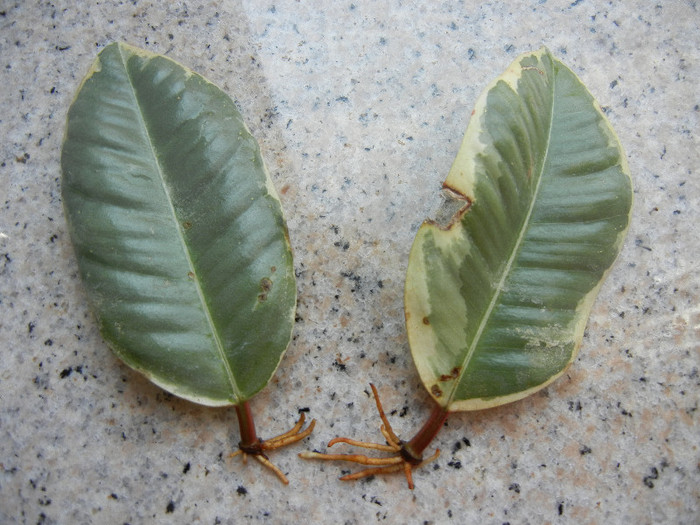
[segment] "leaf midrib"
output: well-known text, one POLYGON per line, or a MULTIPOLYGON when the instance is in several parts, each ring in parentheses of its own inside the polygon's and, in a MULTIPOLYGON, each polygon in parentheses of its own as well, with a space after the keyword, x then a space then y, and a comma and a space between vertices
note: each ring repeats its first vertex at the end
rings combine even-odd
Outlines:
POLYGON ((554 97, 556 78, 553 64, 552 63, 551 98, 552 102, 550 110, 549 126, 545 150, 536 187, 524 222, 510 256, 505 266, 493 297, 479 324, 476 334, 461 364, 460 372, 453 384, 452 390, 445 406, 449 408, 453 401, 466 370, 468 364, 471 360, 493 311, 503 291, 505 282, 508 277, 519 252, 530 223, 531 218, 539 193, 551 143, 552 139, 552 130, 554 114, 554 97))
POLYGON ((143 112, 137 96, 135 87, 127 67, 127 61, 124 56, 123 49, 119 44, 119 51, 125 74, 132 92, 134 103, 138 109, 138 117, 148 141, 149 148, 153 157, 154 163, 157 169, 162 188, 166 198, 173 222, 190 270, 194 276, 193 282, 209 328, 213 336, 217 352, 226 372, 234 397, 238 400, 243 399, 230 365, 228 361, 217 329, 205 299, 190 252, 189 248, 180 228, 170 191, 165 179, 164 170, 159 161, 149 129, 143 116, 143 112))

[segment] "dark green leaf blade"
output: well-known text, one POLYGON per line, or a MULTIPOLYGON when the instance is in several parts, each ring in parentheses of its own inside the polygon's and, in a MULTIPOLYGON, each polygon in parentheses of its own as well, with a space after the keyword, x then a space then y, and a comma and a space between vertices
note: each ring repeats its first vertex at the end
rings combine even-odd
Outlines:
POLYGON ((169 59, 122 44, 110 44, 100 53, 70 109, 62 155, 62 192, 65 210, 82 277, 102 333, 113 350, 126 362, 175 395, 208 405, 236 404, 251 397, 270 380, 290 340, 296 301, 296 286, 289 243, 281 208, 256 144, 230 98, 206 80, 169 59))

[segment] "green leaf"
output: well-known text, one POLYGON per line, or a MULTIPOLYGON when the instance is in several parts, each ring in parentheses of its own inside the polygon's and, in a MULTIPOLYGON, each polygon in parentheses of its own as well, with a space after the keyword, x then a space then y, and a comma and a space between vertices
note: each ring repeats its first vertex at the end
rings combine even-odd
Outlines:
POLYGON ((442 221, 426 221, 419 230, 410 254, 405 293, 407 332, 413 356, 422 381, 437 403, 451 411, 482 409, 521 399, 546 386, 563 373, 575 357, 595 297, 622 244, 628 226, 632 198, 631 183, 624 152, 607 119, 587 89, 570 70, 544 49, 520 56, 480 97, 455 161, 444 185, 448 200, 442 221))
POLYGON ((62 154, 62 192, 64 207, 81 274, 102 335, 120 359, 175 395, 206 405, 240 404, 264 387, 275 371, 290 340, 296 303, 296 287, 291 253, 281 207, 256 143, 230 98, 207 80, 167 58, 115 42, 100 52, 70 108, 62 154))

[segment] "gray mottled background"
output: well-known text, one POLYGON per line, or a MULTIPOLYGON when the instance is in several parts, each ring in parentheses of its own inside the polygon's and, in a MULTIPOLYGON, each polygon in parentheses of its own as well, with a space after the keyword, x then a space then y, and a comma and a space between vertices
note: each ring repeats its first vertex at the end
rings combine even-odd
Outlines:
POLYGON ((694 0, 468 2, 292 1, 0 0, 0 379, 0 521, 4 523, 486 523, 697 523, 700 497, 698 407, 700 316, 698 276, 700 5, 694 0), (274 380, 252 403, 261 436, 284 432, 303 408, 319 423, 308 440, 270 456, 291 478, 287 488, 257 464, 228 458, 239 440, 234 410, 204 408, 169 396, 120 363, 103 344, 87 306, 61 208, 59 157, 67 109, 81 80, 100 48, 117 39, 170 56, 214 81, 234 98, 259 142, 286 211, 299 279, 299 309, 294 339, 274 380), (344 466, 301 461, 296 452, 319 448, 336 435, 381 440, 368 382, 377 384, 398 434, 409 438, 428 416, 429 403, 410 358, 404 330, 402 292, 408 252, 418 225, 439 206, 439 189, 457 151, 476 97, 519 54, 545 44, 574 70, 599 100, 626 149, 636 189, 633 221, 626 244, 595 305, 579 357, 564 377, 529 399, 489 411, 453 415, 433 445, 444 451, 437 462, 415 473, 416 491, 409 491, 400 475, 353 483, 336 481, 344 466))

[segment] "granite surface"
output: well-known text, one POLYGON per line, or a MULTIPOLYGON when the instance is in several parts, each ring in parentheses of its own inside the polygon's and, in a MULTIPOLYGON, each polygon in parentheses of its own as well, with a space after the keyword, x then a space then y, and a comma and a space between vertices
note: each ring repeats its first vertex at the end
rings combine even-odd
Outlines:
POLYGON ((470 2, 290 1, 1 0, 0 5, 0 185, 0 523, 484 523, 697 523, 700 507, 699 355, 700 161, 700 6, 692 0, 470 2), (261 436, 285 432, 302 410, 319 421, 314 434, 304 442, 270 454, 292 482, 286 487, 257 463, 228 458, 239 440, 234 410, 201 407, 168 395, 118 361, 102 341, 87 306, 61 207, 59 158, 66 112, 82 77, 102 46, 119 39, 172 57, 214 81, 233 97, 260 144, 286 211, 298 275, 299 307, 294 339, 274 380, 251 402, 261 436), (477 95, 519 54, 545 44, 577 73, 600 102, 625 146, 635 186, 635 208, 626 244, 593 309, 580 354, 567 373, 547 389, 523 401, 487 411, 452 415, 432 446, 443 450, 438 461, 414 473, 416 489, 410 492, 400 475, 347 483, 336 480, 346 465, 301 461, 296 452, 324 448, 335 435, 381 440, 368 382, 377 384, 397 433, 408 438, 426 419, 430 405, 411 360, 404 330, 402 292, 409 248, 419 224, 439 206, 439 189, 455 155, 477 95))

